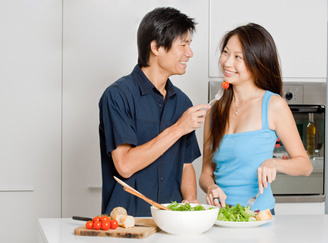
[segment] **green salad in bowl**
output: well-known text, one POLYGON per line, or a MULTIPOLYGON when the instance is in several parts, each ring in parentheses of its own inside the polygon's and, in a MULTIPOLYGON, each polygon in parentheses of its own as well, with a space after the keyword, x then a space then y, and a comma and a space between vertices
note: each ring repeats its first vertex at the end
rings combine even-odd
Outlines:
POLYGON ((151 213, 154 220, 158 227, 164 231, 171 234, 178 235, 190 235, 201 234, 206 231, 210 229, 214 224, 216 222, 219 211, 219 208, 212 205, 203 204, 187 203, 182 203, 172 202, 170 203, 162 204, 171 210, 162 210, 155 207, 151 205, 151 213))
POLYGON ((195 206, 193 206, 189 203, 182 204, 175 201, 170 204, 166 207, 173 211, 198 211, 205 210, 214 209, 214 207, 211 207, 206 209, 203 205, 199 204, 195 206))

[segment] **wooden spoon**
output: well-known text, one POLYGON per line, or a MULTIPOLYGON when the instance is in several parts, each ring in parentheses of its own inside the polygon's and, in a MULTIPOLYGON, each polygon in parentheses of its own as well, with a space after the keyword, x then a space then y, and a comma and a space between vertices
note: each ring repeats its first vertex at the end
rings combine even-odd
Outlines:
POLYGON ((138 197, 142 199, 151 205, 159 209, 167 210, 171 210, 170 209, 148 198, 130 186, 122 181, 118 178, 114 176, 114 178, 117 182, 123 186, 123 189, 133 195, 138 197))

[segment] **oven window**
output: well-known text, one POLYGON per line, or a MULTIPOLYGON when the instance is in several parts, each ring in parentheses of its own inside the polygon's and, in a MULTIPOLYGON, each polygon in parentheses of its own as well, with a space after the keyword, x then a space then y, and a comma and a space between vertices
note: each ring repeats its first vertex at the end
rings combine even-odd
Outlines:
MULTIPOLYGON (((325 127, 325 107, 321 106, 297 106, 290 105, 296 124, 298 130, 305 149, 313 165, 313 172, 309 177, 301 176, 291 176, 278 172, 276 179, 271 185, 274 196, 307 195, 324 195, 324 169, 325 165, 324 161, 325 127)), ((282 156, 288 156, 283 144, 279 139, 274 150, 274 157, 278 158, 282 158, 282 156)))

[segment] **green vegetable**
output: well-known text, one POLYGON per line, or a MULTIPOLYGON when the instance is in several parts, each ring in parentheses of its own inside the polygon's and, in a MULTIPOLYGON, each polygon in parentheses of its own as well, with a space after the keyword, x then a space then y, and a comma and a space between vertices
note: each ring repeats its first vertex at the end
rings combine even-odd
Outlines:
POLYGON ((220 208, 220 209, 217 220, 218 219, 220 221, 224 221, 243 222, 248 222, 257 221, 255 217, 255 212, 251 211, 249 207, 243 207, 239 204, 235 205, 237 206, 228 206, 220 208))
MULTIPOLYGON (((194 207, 193 207, 188 203, 182 204, 178 203, 175 201, 173 202, 169 205, 167 207, 173 211, 197 211, 206 210, 203 206, 199 204, 194 207)), ((211 209, 213 208, 208 208, 211 209)))

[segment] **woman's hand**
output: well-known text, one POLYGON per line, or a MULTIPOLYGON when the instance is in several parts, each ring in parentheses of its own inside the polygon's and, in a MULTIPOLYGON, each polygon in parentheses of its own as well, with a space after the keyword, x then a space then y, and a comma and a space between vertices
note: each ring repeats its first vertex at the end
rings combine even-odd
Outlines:
POLYGON ((225 201, 227 197, 223 190, 218 186, 216 184, 212 184, 214 185, 209 186, 207 190, 207 193, 206 200, 209 205, 212 205, 220 207, 225 207, 225 201))
POLYGON ((272 183, 276 178, 276 175, 277 171, 275 167, 274 159, 266 159, 257 170, 258 178, 259 191, 262 195, 263 191, 263 187, 267 188, 268 187, 268 183, 272 183))

